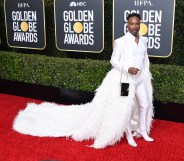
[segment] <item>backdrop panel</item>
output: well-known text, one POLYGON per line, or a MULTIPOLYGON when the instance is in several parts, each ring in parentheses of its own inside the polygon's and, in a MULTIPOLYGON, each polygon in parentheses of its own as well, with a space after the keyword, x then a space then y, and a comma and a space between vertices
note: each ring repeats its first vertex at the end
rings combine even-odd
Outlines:
POLYGON ((56 41, 56 45, 59 50, 69 51, 90 52, 95 52, 99 53, 103 50, 104 46, 104 4, 103 0, 75 0, 77 1, 69 0, 55 0, 55 29, 56 41))
POLYGON ((175 0, 161 0, 163 1, 153 0, 114 0, 113 5, 113 40, 118 38, 125 34, 128 31, 127 26, 127 22, 126 18, 129 13, 134 13, 132 12, 138 13, 141 15, 142 19, 141 23, 140 34, 148 38, 148 53, 150 56, 159 57, 169 57, 172 52, 173 35, 174 21, 175 0))
POLYGON ((5 18, 6 30, 7 42, 10 47, 22 48, 33 49, 44 49, 46 45, 45 20, 44 2, 41 0, 5 0, 4 4, 5 18))

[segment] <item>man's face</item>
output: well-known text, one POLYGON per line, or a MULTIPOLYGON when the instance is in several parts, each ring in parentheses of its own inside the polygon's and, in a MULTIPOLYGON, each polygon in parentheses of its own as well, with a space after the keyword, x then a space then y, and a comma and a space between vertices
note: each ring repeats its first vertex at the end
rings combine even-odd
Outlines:
POLYGON ((134 16, 134 17, 129 18, 128 23, 128 29, 131 34, 135 36, 138 36, 138 33, 140 29, 140 19, 139 18, 134 16))

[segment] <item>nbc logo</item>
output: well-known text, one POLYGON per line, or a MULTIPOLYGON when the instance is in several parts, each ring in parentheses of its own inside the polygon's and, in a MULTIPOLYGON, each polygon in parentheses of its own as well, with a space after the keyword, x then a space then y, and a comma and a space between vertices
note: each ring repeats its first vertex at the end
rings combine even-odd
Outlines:
POLYGON ((76 2, 72 1, 70 4, 70 7, 81 6, 86 6, 86 2, 76 2))
POLYGON ((73 6, 77 6, 76 1, 75 3, 74 1, 70 3, 71 8, 73 6))

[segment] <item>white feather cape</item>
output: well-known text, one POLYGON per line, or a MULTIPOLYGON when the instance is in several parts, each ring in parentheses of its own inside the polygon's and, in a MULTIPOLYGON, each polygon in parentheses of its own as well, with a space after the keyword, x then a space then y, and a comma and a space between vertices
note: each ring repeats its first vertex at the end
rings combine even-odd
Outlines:
MULTIPOLYGON (((94 139, 94 143, 91 147, 98 148, 103 148, 109 145, 113 145, 122 138, 125 131, 128 123, 131 118, 132 124, 132 130, 136 130, 138 125, 138 110, 134 92, 134 84, 131 83, 128 97, 124 96, 120 96, 120 72, 115 69, 113 69, 108 72, 102 83, 96 91, 94 99, 89 103, 78 105, 72 105, 62 106, 54 103, 50 103, 46 102, 39 104, 32 103, 28 103, 26 108, 18 113, 14 121, 13 125, 13 129, 23 134, 28 134, 30 135, 44 137, 44 136, 55 137, 72 137, 74 140, 79 141, 90 139, 94 139)), ((145 83, 147 83, 150 90, 149 91, 150 105, 148 117, 147 131, 149 133, 153 115, 152 96, 152 88, 150 82, 151 79, 149 75, 145 80, 145 83)))

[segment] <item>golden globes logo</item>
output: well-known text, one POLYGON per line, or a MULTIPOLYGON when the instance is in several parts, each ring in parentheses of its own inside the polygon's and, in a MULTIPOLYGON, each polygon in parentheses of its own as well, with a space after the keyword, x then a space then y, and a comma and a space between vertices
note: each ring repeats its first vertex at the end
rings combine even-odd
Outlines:
POLYGON ((73 11, 69 10, 71 11, 65 11, 63 12, 64 28, 64 34, 65 32, 64 40, 64 44, 69 44, 88 45, 93 45, 94 43, 94 11, 92 10, 81 10, 73 11))
POLYGON ((32 42, 36 43, 38 42, 37 33, 37 16, 36 11, 12 11, 13 30, 14 32, 13 41, 20 42, 32 42))

